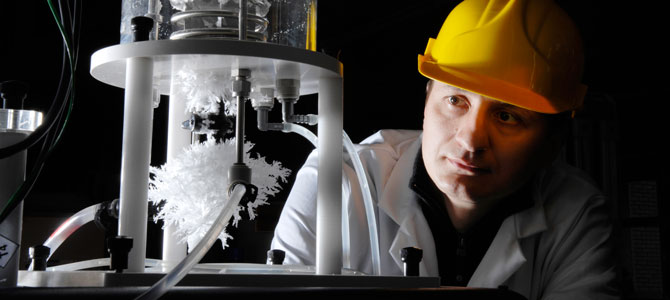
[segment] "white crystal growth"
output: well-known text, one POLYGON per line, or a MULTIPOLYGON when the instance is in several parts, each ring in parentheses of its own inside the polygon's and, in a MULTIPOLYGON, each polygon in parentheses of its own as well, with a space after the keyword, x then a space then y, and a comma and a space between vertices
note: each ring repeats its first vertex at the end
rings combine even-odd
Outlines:
MULTIPOLYGON (((218 144, 211 136, 206 142, 192 145, 178 156, 159 168, 151 167, 150 187, 148 198, 154 205, 163 204, 155 219, 164 221, 165 226, 172 224, 177 228, 176 234, 181 242, 187 242, 189 249, 193 249, 203 237, 221 211, 228 199, 228 183, 227 172, 229 168, 235 161, 235 144, 233 139, 218 144)), ((267 204, 268 197, 276 194, 281 189, 280 182, 285 183, 291 171, 282 167, 280 162, 267 163, 264 157, 256 155, 253 159, 248 152, 254 145, 247 142, 245 146, 245 162, 252 170, 252 182, 258 189, 258 195, 255 201, 247 203, 246 207, 239 205, 233 215, 233 222, 235 226, 240 219, 240 211, 246 210, 250 219, 254 219, 257 207, 267 204)), ((227 239, 231 237, 224 230, 219 237, 222 242, 224 249, 227 245, 227 239)))
MULTIPOLYGON (((222 105, 225 109, 224 113, 229 116, 235 115, 236 109, 236 105, 232 99, 230 87, 230 76, 210 71, 197 71, 191 66, 184 65, 177 73, 177 77, 178 87, 185 96, 187 100, 186 107, 187 112, 198 114, 217 113, 222 105)), ((194 62, 195 65, 202 64, 197 58, 194 62)))

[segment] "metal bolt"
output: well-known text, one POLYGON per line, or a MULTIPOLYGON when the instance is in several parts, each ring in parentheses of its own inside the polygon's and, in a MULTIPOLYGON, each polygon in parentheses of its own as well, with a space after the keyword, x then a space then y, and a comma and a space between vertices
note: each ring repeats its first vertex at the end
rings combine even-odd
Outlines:
POLYGON ((232 83, 232 89, 233 93, 239 93, 237 94, 245 93, 248 95, 250 91, 251 87, 251 83, 249 81, 245 80, 234 80, 232 83))

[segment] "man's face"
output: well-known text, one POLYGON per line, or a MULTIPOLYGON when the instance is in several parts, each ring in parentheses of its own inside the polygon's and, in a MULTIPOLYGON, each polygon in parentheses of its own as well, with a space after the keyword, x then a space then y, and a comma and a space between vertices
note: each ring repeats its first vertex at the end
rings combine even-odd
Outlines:
POLYGON ((556 143, 551 143, 547 133, 547 121, 541 114, 495 100, 436 81, 435 80, 428 92, 424 113, 422 153, 427 172, 436 185, 454 204, 473 205, 486 201, 496 200, 508 195, 523 185, 533 173, 553 158, 557 147, 556 143))

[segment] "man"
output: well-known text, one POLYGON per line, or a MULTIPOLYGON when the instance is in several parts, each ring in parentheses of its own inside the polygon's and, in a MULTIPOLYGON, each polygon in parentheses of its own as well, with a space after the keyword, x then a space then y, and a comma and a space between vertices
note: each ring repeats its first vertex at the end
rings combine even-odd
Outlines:
MULTIPOLYGON (((420 270, 422 276, 440 276, 443 285, 496 288, 502 284, 530 299, 577 298, 605 298, 617 296, 611 285, 615 277, 609 245, 610 227, 604 198, 587 176, 576 169, 554 161, 561 147, 572 112, 580 107, 586 90, 580 83, 582 63, 581 43, 577 29, 567 15, 551 0, 513 1, 465 0, 451 12, 436 39, 430 39, 425 54, 419 57, 419 72, 429 78, 422 131, 382 130, 362 142, 357 149, 366 169, 377 208, 382 274, 403 274, 399 250, 409 246, 424 249, 420 270)), ((317 160, 314 152, 300 171, 276 229, 272 248, 286 250, 286 263, 314 264, 316 181, 317 160)), ((360 192, 352 170, 345 167, 345 196, 349 219, 351 268, 371 273, 370 249, 360 192)))

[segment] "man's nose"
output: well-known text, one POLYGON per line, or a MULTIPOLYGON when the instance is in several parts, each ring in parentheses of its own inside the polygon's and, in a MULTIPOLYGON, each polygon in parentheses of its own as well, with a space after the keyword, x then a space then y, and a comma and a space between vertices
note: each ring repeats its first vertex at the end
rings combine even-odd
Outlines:
POLYGON ((487 124, 486 116, 483 110, 475 108, 472 108, 466 115, 462 116, 459 125, 458 131, 455 138, 463 149, 469 152, 481 152, 489 148, 490 146, 489 134, 487 130, 487 124))

